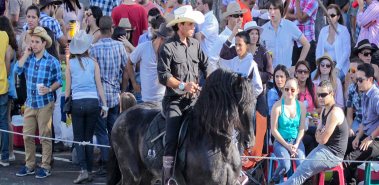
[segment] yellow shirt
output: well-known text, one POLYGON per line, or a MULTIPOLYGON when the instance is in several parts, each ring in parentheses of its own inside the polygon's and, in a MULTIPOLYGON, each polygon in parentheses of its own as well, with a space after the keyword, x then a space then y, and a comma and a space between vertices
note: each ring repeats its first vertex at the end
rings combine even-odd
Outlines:
POLYGON ((5 62, 5 54, 7 50, 9 43, 9 38, 6 32, 2 31, 0 31, 0 95, 7 93, 9 85, 7 79, 7 72, 5 62))

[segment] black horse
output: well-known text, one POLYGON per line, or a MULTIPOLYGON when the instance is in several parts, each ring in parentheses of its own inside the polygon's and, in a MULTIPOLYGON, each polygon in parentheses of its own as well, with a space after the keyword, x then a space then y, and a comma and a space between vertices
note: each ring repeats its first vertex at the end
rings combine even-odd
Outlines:
MULTIPOLYGON (((184 169, 179 168, 177 162, 175 173, 176 179, 180 185, 185 184, 239 184, 237 180, 242 168, 240 154, 233 139, 233 129, 238 130, 239 134, 238 140, 244 148, 251 148, 255 143, 254 130, 252 124, 253 116, 255 105, 254 90, 250 80, 236 73, 226 69, 217 69, 206 79, 200 95, 192 111, 188 117, 188 132, 183 142, 188 146, 185 161, 185 165, 184 169)), ((115 123, 111 134, 112 142, 109 156, 108 169, 107 184, 126 184, 130 185, 143 184, 151 184, 162 177, 162 170, 151 168, 145 164, 143 157, 143 148, 146 141, 145 136, 151 122, 160 111, 162 105, 157 102, 145 102, 130 109, 122 113, 115 123)))

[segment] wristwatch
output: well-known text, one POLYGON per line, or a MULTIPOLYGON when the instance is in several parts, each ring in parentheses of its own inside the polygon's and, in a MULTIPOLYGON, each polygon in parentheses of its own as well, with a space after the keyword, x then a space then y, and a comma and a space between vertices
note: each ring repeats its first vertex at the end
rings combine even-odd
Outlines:
POLYGON ((51 94, 52 90, 49 86, 49 91, 51 94))
POLYGON ((183 91, 185 87, 185 84, 182 82, 181 82, 178 87, 179 89, 183 91))
POLYGON ((374 140, 374 138, 371 134, 369 137, 369 139, 374 140))

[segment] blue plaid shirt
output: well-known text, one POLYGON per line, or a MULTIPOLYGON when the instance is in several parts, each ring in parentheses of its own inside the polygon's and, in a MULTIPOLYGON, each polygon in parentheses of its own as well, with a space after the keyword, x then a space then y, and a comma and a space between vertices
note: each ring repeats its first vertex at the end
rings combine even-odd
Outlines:
MULTIPOLYGON (((48 28, 53 32, 54 32, 55 39, 53 40, 56 40, 64 35, 60 27, 60 25, 56 19, 41 11, 40 16, 39 26, 43 27, 47 27, 48 28)), ((29 29, 30 29, 26 21, 23 26, 23 30, 25 31, 29 29)))
POLYGON ((120 5, 121 1, 122 0, 91 0, 90 2, 90 6, 98 6, 103 11, 103 15, 106 15, 111 16, 112 11, 116 6, 120 5))
POLYGON ((37 60, 33 52, 27 59, 23 67, 19 67, 18 60, 16 64, 15 63, 14 73, 20 75, 25 72, 25 76, 27 84, 27 96, 26 103, 27 107, 34 109, 44 108, 47 104, 54 100, 53 92, 42 96, 38 94, 37 84, 43 83, 45 87, 50 87, 53 83, 57 82, 62 85, 63 85, 61 73, 61 69, 59 61, 45 50, 43 57, 39 60, 37 60))

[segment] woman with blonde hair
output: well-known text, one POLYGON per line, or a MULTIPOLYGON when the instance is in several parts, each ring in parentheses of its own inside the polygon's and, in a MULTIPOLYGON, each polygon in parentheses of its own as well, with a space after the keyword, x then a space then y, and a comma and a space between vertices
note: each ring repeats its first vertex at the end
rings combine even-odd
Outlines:
POLYGON ((343 109, 344 107, 344 101, 343 90, 342 85, 340 79, 336 77, 336 76, 333 72, 335 68, 335 63, 334 63, 332 58, 329 54, 325 52, 322 57, 318 58, 316 62, 317 66, 317 70, 314 77, 313 82, 315 86, 318 86, 321 81, 326 80, 330 81, 332 83, 335 93, 334 97, 337 105, 341 108, 343 109))

